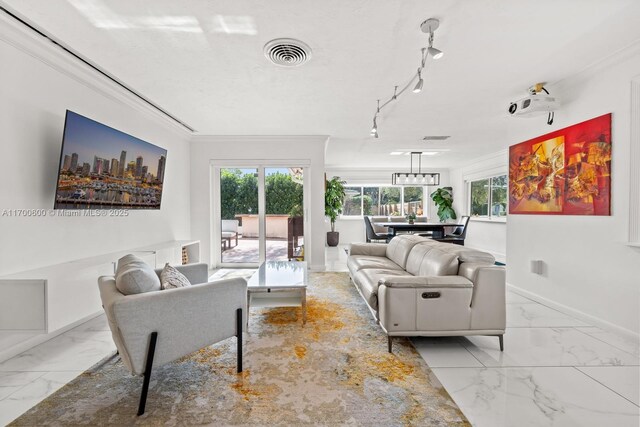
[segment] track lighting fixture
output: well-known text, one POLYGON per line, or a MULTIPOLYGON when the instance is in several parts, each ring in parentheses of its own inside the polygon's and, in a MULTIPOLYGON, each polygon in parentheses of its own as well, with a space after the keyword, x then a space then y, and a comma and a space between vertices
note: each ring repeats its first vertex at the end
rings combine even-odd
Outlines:
POLYGON ((419 67, 418 72, 418 79, 419 79, 416 85, 413 90, 414 93, 418 93, 422 91, 423 85, 423 80, 421 76, 421 70, 419 67))
POLYGON ((399 86, 395 86, 393 94, 388 100, 381 105, 378 99, 378 107, 373 120, 374 124, 370 134, 376 138, 379 138, 377 126, 377 118, 381 110, 393 101, 397 100, 400 96, 416 82, 412 91, 419 94, 423 89, 424 82, 422 75, 426 65, 426 61, 429 56, 433 59, 438 59, 443 56, 443 52, 433 47, 434 32, 439 26, 439 19, 431 18, 424 21, 420 26, 423 33, 429 33, 428 46, 421 49, 421 61, 416 73, 402 89, 398 90, 399 86))
POLYGON ((429 54, 435 59, 437 59, 441 58, 444 54, 443 52, 438 49, 435 48, 431 46, 428 49, 429 54))

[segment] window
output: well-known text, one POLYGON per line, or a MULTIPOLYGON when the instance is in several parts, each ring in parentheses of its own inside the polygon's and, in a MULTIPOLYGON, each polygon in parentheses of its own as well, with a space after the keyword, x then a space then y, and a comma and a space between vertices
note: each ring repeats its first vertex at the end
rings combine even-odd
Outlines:
POLYGON ((397 187, 380 187, 380 191, 381 195, 380 198, 381 202, 380 211, 380 215, 395 216, 403 216, 401 201, 401 188, 397 187))
POLYGON ((488 216, 489 194, 489 179, 488 179, 471 182, 470 189, 471 196, 470 211, 470 216, 488 216))
POLYGON ((364 187, 363 190, 364 195, 363 200, 363 211, 364 215, 381 215, 380 211, 381 203, 381 193, 379 187, 364 187))
POLYGON ((507 179, 506 175, 502 175, 494 177, 470 182, 470 207, 469 211, 471 216, 480 217, 495 218, 506 217, 507 209, 507 179))
POLYGON ((409 213, 414 213, 418 216, 422 216, 426 214, 424 210, 424 187, 402 187, 380 186, 367 186, 363 187, 349 186, 345 186, 346 194, 342 216, 360 216, 364 215, 379 216, 403 216, 409 213))
POLYGON ((424 195, 424 187, 403 187, 403 206, 405 214, 413 213, 417 216, 424 216, 424 201, 423 203, 424 195))
POLYGON ((507 213, 507 179, 506 175, 502 175, 491 179, 491 211, 490 216, 501 217, 505 217, 507 213))
POLYGON ((342 216, 358 216, 362 215, 362 187, 355 187, 345 186, 345 197, 342 216))

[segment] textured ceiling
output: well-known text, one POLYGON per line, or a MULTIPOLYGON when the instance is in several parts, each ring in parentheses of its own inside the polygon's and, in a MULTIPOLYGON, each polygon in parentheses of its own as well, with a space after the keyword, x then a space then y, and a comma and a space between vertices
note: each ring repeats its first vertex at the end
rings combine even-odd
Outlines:
POLYGON ((373 167, 407 163, 403 156, 388 156, 391 150, 416 148, 423 135, 452 135, 446 143, 432 143, 430 147, 446 147, 450 150, 432 158, 436 165, 445 166, 506 147, 502 133, 508 102, 523 96, 527 87, 537 81, 557 82, 579 72, 603 57, 640 40, 640 0, 508 0, 374 0, 275 0, 263 1, 217 0, 0 0, 2 5, 59 40, 202 134, 231 135, 331 135, 327 153, 327 166, 373 167), (391 96, 394 85, 404 85, 419 65, 420 50, 428 41, 418 25, 428 17, 440 18, 441 24, 435 35, 435 46, 446 52, 442 59, 428 63, 422 94, 408 93, 383 112, 379 124, 381 139, 373 140, 369 135, 376 99, 391 96), (277 67, 266 60, 261 49, 268 40, 281 37, 299 38, 313 49, 312 61, 298 68, 277 67))

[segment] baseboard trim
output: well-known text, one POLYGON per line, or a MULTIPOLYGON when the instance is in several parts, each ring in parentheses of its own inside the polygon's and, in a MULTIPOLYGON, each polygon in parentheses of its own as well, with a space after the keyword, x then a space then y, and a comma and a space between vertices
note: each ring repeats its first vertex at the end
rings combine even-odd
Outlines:
POLYGON ((508 283, 507 284, 507 288, 515 293, 528 298, 544 305, 562 312, 583 321, 607 331, 621 335, 636 342, 640 342, 640 334, 600 318, 584 312, 563 304, 559 303, 537 294, 508 283))
POLYGON ((5 350, 0 351, 0 363, 18 355, 34 347, 44 343, 78 326, 104 313, 102 310, 85 317, 66 326, 49 333, 45 333, 38 335, 16 344, 5 350))
POLYGON ((326 271, 326 267, 323 263, 322 265, 318 264, 319 265, 310 265, 310 271, 315 272, 321 272, 326 271))

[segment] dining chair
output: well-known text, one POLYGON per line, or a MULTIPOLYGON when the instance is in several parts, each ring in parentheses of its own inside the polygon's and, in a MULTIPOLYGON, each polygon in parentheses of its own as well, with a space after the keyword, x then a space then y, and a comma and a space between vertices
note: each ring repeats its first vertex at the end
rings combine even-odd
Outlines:
POLYGON ((369 244, 373 241, 383 241, 387 244, 393 236, 389 234, 376 233, 368 216, 364 215, 363 217, 365 224, 366 236, 366 240, 369 244))
POLYGON ((464 242, 466 237, 470 216, 462 216, 459 225, 450 233, 444 235, 446 236, 439 238, 435 238, 433 239, 441 242, 445 242, 452 243, 464 246, 464 242))

